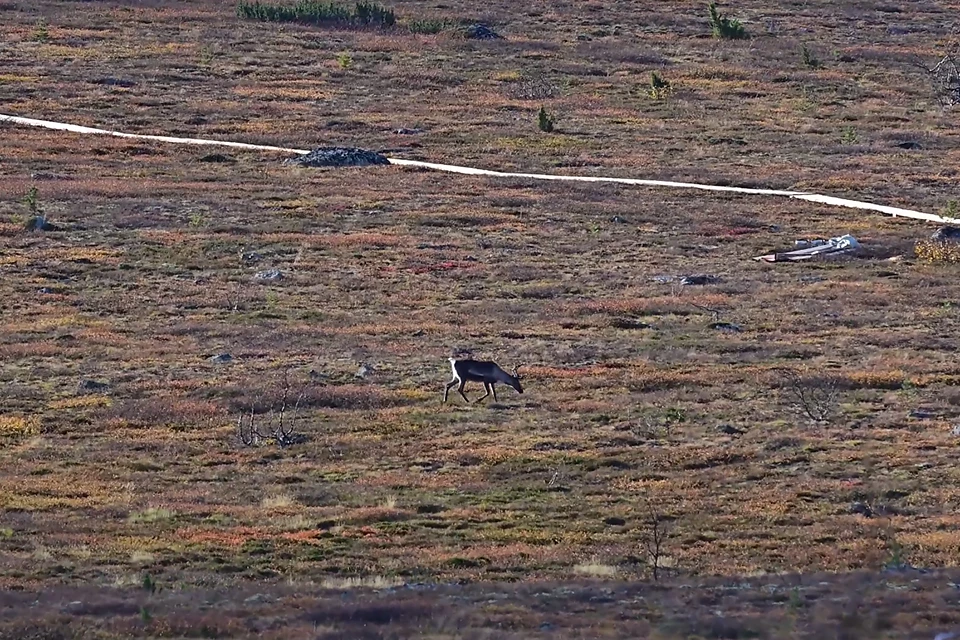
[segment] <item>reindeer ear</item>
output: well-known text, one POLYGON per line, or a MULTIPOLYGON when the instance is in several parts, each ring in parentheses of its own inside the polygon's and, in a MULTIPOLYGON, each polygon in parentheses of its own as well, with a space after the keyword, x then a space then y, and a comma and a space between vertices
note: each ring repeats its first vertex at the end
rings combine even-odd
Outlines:
POLYGON ((519 367, 524 365, 516 365, 514 368, 513 374, 518 380, 521 379, 521 375, 519 373, 519 367))

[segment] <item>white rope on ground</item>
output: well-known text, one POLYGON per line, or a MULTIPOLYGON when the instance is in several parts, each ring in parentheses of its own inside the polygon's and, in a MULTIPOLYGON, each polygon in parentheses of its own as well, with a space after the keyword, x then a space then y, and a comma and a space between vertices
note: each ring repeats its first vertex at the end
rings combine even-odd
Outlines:
MULTIPOLYGON (((960 219, 951 218, 913 210, 804 192, 736 187, 641 179, 588 176, 574 176, 505 172, 403 159, 387 158, 392 165, 417 167, 451 173, 481 176, 543 180, 611 183, 642 186, 655 186, 760 195, 780 196, 834 206, 869 210, 891 215, 945 224, 960 224, 960 219)), ((252 150, 262 150, 304 155, 308 150, 226 141, 128 133, 43 120, 0 114, 0 122, 87 134, 96 134, 173 143, 200 145, 213 145, 252 150)))

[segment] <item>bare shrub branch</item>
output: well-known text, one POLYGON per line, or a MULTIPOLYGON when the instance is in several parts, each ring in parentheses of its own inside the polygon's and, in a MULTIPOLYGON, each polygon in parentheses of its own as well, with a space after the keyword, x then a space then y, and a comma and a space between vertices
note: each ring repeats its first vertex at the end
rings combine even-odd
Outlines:
POLYGON ((237 436, 245 446, 259 446, 272 442, 283 448, 304 442, 307 438, 296 431, 300 408, 306 393, 306 382, 299 388, 294 399, 293 385, 290 379, 289 370, 285 369, 282 374, 278 399, 265 410, 259 410, 262 396, 258 395, 248 410, 240 410, 237 422, 237 436), (266 415, 265 428, 262 432, 257 421, 259 412, 261 418, 266 415))
POLYGON ((651 574, 654 581, 659 581, 665 555, 665 544, 670 535, 671 522, 665 518, 653 505, 648 503, 648 517, 646 521, 646 535, 643 542, 644 547, 651 570, 651 574))
POLYGON ((928 74, 934 94, 941 106, 945 108, 960 104, 960 68, 957 61, 957 56, 960 51, 960 45, 954 43, 948 52, 932 67, 928 67, 919 57, 914 61, 914 65, 922 69, 928 74))
POLYGON ((837 378, 822 376, 813 377, 802 376, 795 371, 783 370, 782 375, 789 395, 799 410, 808 417, 818 423, 828 421, 836 414, 840 388, 837 378))

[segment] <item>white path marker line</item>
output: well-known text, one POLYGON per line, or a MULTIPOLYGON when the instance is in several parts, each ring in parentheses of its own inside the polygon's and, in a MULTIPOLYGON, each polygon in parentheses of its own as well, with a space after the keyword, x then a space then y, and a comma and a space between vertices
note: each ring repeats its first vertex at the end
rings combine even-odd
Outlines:
MULTIPOLYGON (((960 224, 960 219, 951 218, 913 210, 817 194, 792 191, 748 188, 641 179, 586 176, 572 176, 494 171, 469 167, 402 159, 389 158, 390 164, 424 168, 438 171, 468 175, 560 181, 599 182, 641 186, 656 186, 759 195, 781 196, 834 206, 869 210, 891 215, 945 224, 960 224)), ((262 150, 305 155, 308 150, 226 141, 128 133, 51 121, 0 114, 0 122, 39 127, 84 134, 96 134, 183 144, 223 146, 251 150, 262 150)))

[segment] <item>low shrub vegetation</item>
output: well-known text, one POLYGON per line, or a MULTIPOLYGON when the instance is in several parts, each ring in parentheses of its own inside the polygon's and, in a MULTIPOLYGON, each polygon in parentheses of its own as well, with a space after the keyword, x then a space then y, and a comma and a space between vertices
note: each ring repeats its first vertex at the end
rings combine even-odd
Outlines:
POLYGON ((263 4, 258 1, 252 2, 240 2, 237 7, 237 12, 240 17, 271 22, 290 22, 322 26, 345 27, 376 27, 385 28, 392 27, 397 23, 394 11, 374 3, 358 2, 352 8, 334 3, 318 2, 311 0, 302 0, 295 5, 263 4))
POLYGON ((748 37, 745 29, 738 19, 731 19, 721 14, 714 3, 709 4, 709 14, 713 37, 721 39, 744 39, 748 37))
POLYGON ((916 243, 915 248, 915 253, 918 259, 924 262, 933 263, 960 263, 960 243, 947 241, 924 240, 916 243))

